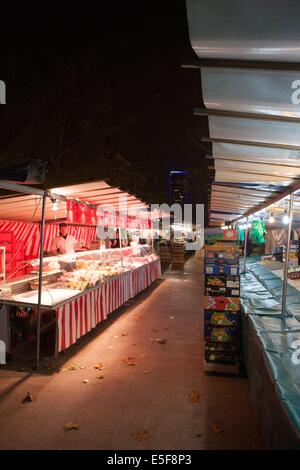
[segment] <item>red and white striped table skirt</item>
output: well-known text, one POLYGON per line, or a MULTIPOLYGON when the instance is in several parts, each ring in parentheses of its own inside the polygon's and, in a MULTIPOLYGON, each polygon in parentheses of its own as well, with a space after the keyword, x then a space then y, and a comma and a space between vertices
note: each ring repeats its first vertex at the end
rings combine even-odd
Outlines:
POLYGON ((75 299, 64 304, 56 310, 58 340, 58 352, 62 351, 74 344, 78 339, 87 333, 99 323, 107 318, 108 315, 117 309, 128 300, 136 295, 143 290, 150 286, 153 282, 161 277, 161 267, 159 259, 134 270, 123 274, 107 282, 95 289, 75 299))

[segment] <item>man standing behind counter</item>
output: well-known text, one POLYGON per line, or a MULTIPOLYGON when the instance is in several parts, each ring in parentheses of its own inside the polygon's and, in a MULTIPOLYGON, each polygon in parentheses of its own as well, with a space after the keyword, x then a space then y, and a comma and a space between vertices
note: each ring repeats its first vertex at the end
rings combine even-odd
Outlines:
POLYGON ((70 253, 74 253, 76 249, 82 248, 81 244, 73 236, 68 234, 68 225, 65 223, 59 223, 59 236, 54 239, 52 243, 50 251, 52 255, 65 254, 70 253))

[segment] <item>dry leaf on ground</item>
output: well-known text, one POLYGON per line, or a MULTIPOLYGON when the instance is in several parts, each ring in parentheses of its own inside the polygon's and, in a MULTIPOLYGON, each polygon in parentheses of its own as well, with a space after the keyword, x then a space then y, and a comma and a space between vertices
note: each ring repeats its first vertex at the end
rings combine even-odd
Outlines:
POLYGON ((73 370, 76 370, 76 365, 74 364, 69 365, 67 366, 67 370, 71 370, 69 371, 73 370))
POLYGON ((100 380, 104 379, 104 376, 102 375, 100 376, 95 377, 100 380))
POLYGON ((22 403, 28 403, 33 401, 37 399, 35 398, 37 397, 33 396, 29 391, 23 399, 22 398, 22 403))
POLYGON ((217 423, 213 423, 212 427, 212 431, 215 433, 222 433, 223 431, 223 430, 219 424, 217 423))
POLYGON ((134 435, 135 439, 139 441, 140 442, 142 442, 149 437, 149 432, 147 431, 142 431, 140 432, 139 432, 135 434, 134 435))
POLYGON ((123 336, 128 336, 128 334, 126 333, 121 333, 121 336, 125 337, 123 336))
POLYGON ((85 367, 86 366, 82 365, 78 368, 83 369, 85 369, 85 367))
POLYGON ((194 390, 195 391, 192 391, 189 395, 188 393, 188 398, 191 404, 192 403, 198 403, 199 401, 199 392, 198 392, 194 390))
POLYGON ((67 431, 72 430, 78 430, 79 428, 78 424, 73 422, 68 422, 66 423, 65 423, 63 427, 65 428, 63 429, 67 431))
POLYGON ((136 366, 136 362, 135 357, 128 357, 124 359, 123 362, 125 365, 132 366, 136 366))
POLYGON ((167 340, 165 339, 156 339, 156 341, 155 339, 156 343, 161 344, 166 344, 167 340))
POLYGON ((89 379, 85 379, 84 378, 83 383, 88 383, 89 381, 89 379))
POLYGON ((100 361, 98 364, 97 362, 94 366, 94 369, 101 370, 105 367, 104 366, 100 361))

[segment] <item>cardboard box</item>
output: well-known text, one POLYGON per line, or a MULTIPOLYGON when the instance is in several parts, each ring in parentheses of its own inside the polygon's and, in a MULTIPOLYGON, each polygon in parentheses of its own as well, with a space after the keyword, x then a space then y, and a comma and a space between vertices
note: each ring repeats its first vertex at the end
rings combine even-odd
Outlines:
POLYGON ((206 252, 205 259, 205 264, 213 264, 220 265, 224 264, 231 265, 235 265, 239 263, 239 256, 236 256, 232 253, 221 252, 209 251, 210 252, 206 252))
POLYGON ((240 309, 240 299, 238 298, 233 297, 217 296, 209 296, 205 295, 204 298, 204 309, 208 310, 227 311, 239 311, 240 309))
POLYGON ((223 264, 219 265, 213 264, 208 264, 210 265, 205 265, 204 270, 206 275, 225 275, 234 276, 239 275, 239 266, 238 264, 234 265, 227 265, 223 264))
POLYGON ((205 275, 205 295, 220 295, 232 297, 240 297, 240 276, 213 276, 205 275))
POLYGON ((206 310, 204 312, 204 317, 205 325, 212 326, 235 326, 240 325, 241 319, 241 317, 240 312, 217 311, 216 311, 206 310))
POLYGON ((214 251, 218 252, 231 253, 235 255, 235 257, 239 257, 240 248, 239 244, 235 242, 226 242, 208 241, 205 245, 204 247, 206 252, 214 251))
POLYGON ((221 343, 238 343, 239 341, 240 330, 239 327, 219 326, 204 326, 204 336, 206 341, 216 342, 221 343))
POLYGON ((239 239, 239 235, 237 230, 231 229, 224 230, 217 228, 213 228, 209 229, 205 229, 205 240, 211 239, 214 240, 237 240, 239 239))

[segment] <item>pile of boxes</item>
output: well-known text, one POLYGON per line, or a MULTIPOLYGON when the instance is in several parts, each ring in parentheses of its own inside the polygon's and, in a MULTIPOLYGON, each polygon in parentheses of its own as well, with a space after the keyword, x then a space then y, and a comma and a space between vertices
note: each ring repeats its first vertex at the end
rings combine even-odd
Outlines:
POLYGON ((224 230, 216 228, 216 229, 205 229, 205 257, 204 261, 205 277, 204 320, 205 350, 205 369, 210 371, 231 372, 239 373, 240 355, 241 318, 240 309, 240 291, 239 258, 240 249, 238 235, 238 231, 230 229, 224 230))
MULTIPOLYGON (((299 269, 299 240, 292 240, 290 241, 289 258, 289 268, 292 268, 292 271, 294 267, 295 268, 299 269)), ((283 250, 283 262, 285 262, 286 254, 286 248, 284 245, 283 250)))

